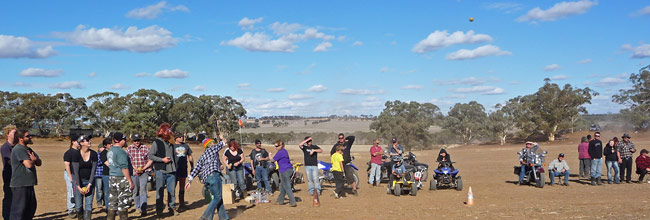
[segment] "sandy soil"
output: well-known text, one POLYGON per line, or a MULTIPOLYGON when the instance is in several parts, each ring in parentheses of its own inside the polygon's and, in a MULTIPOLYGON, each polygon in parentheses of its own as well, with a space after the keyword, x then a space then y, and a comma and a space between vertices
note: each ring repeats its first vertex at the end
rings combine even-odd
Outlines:
MULTIPOLYGON (((588 181, 573 175, 569 186, 546 186, 541 189, 530 186, 515 186, 516 176, 511 168, 518 163, 516 152, 524 145, 520 144, 510 144, 505 146, 491 145, 475 145, 448 149, 463 178, 465 187, 462 191, 450 190, 430 191, 424 188, 416 197, 405 195, 398 197, 386 194, 385 184, 377 187, 368 186, 365 172, 368 146, 354 146, 354 152, 362 181, 358 197, 350 196, 340 199, 334 199, 331 195, 334 186, 325 185, 321 200, 321 207, 314 209, 307 193, 307 184, 299 184, 295 195, 302 200, 295 208, 270 204, 254 205, 241 201, 226 207, 231 218, 238 219, 389 219, 411 219, 415 218, 428 219, 446 218, 453 219, 557 219, 649 219, 650 184, 629 184, 594 186, 588 185, 588 181), (464 205, 470 185, 474 193, 475 206, 464 205)), ((35 139, 33 147, 43 159, 43 166, 38 168, 39 184, 36 188, 38 202, 37 219, 65 219, 65 188, 64 184, 62 156, 67 147, 66 142, 51 140, 35 139)), ((543 150, 549 151, 548 163, 560 152, 565 153, 573 174, 578 172, 577 148, 579 136, 584 134, 569 135, 567 141, 551 143, 540 143, 543 150)), ((197 181, 187 197, 191 209, 169 219, 198 219, 206 207, 200 194, 202 185, 197 181)), ((646 134, 633 134, 633 139, 638 149, 650 148, 650 137, 646 134)), ((419 160, 433 165, 437 151, 416 151, 419 160)), ((297 162, 302 162, 302 153, 297 151, 297 146, 289 146, 290 154, 297 162)), ((149 191, 149 212, 154 213, 155 194, 149 191)), ((603 140, 616 136, 620 137, 622 133, 603 132, 603 140)), ((94 219, 104 219, 106 215, 96 208, 94 219)), ((202 150, 198 145, 192 145, 196 158, 201 154, 202 150)), ((328 151, 331 144, 322 144, 328 151)), ((633 174, 633 180, 637 179, 639 175, 633 174)), ((135 216, 139 213, 131 213, 135 216)))

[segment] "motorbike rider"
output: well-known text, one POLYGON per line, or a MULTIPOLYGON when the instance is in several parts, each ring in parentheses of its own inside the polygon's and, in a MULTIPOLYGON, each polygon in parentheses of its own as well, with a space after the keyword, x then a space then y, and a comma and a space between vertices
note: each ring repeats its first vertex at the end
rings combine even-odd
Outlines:
POLYGON ((536 142, 528 141, 525 144, 525 148, 522 149, 519 154, 519 159, 521 166, 521 168, 519 176, 519 180, 516 185, 521 185, 525 176, 527 164, 529 162, 527 161, 530 153, 535 152, 539 146, 536 142))
POLYGON ((389 184, 393 184, 393 180, 399 180, 403 175, 406 171, 406 169, 403 164, 402 162, 402 158, 396 157, 394 157, 393 160, 394 164, 392 168, 392 174, 390 179, 389 184))
POLYGON ((442 172, 441 168, 443 167, 443 162, 448 162, 452 172, 453 171, 456 169, 453 166, 452 162, 451 164, 450 154, 448 154, 446 150, 444 148, 440 150, 436 161, 439 163, 438 170, 442 172))

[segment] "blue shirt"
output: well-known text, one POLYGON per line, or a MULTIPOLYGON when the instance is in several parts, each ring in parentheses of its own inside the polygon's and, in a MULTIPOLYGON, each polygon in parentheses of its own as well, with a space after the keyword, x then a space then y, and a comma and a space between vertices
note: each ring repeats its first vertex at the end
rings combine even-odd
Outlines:
POLYGON ((212 146, 207 148, 198 160, 194 168, 188 177, 188 181, 191 182, 196 175, 201 174, 199 177, 200 181, 203 182, 211 175, 216 172, 220 172, 221 162, 219 158, 219 152, 226 144, 222 141, 217 144, 218 145, 212 146))
POLYGON ((398 166, 397 164, 393 165, 393 171, 398 174, 401 174, 406 172, 405 168, 403 164, 403 163, 398 166))
POLYGON ((278 163, 279 168, 279 172, 282 173, 287 170, 292 169, 292 164, 291 164, 288 152, 285 148, 284 148, 279 151, 276 154, 273 159, 278 163))

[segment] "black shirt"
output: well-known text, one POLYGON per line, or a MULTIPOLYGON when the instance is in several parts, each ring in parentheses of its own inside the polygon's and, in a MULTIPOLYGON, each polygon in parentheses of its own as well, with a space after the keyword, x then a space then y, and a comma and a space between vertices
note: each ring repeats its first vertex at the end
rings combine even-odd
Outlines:
POLYGON ((254 166, 257 167, 261 166, 262 167, 267 167, 267 161, 264 160, 264 161, 259 160, 259 158, 265 158, 269 156, 268 152, 265 149, 261 148, 259 152, 255 149, 252 150, 249 156, 253 162, 254 166))
MULTIPOLYGON (((74 148, 69 148, 64 154, 63 158, 64 162, 71 162, 69 163, 75 162, 79 162, 80 160, 80 154, 79 150, 73 149, 74 148)), ((70 165, 70 170, 71 174, 75 175, 73 168, 72 170, 72 165, 70 165)))
POLYGON ((355 137, 353 136, 347 136, 345 139, 344 143, 337 142, 332 148, 330 152, 330 155, 332 155, 336 152, 336 148, 338 145, 342 145, 343 147, 343 160, 344 158, 343 164, 345 165, 351 162, 351 157, 350 152, 353 142, 354 144, 355 137))
POLYGON ((101 158, 103 168, 102 173, 103 176, 109 176, 110 168, 105 164, 107 160, 107 152, 110 150, 105 150, 100 153, 100 160, 101 158))
MULTIPOLYGON (((235 156, 232 155, 229 149, 227 150, 226 150, 224 154, 228 160, 227 163, 232 165, 233 164, 240 161, 242 159, 242 155, 243 153, 242 149, 238 149, 237 151, 237 155, 235 156)), ((242 164, 238 164, 240 165, 236 167, 238 167, 242 166, 242 164)))
POLYGON ((174 155, 176 158, 177 168, 177 172, 179 169, 183 169, 187 170, 188 156, 192 155, 192 151, 188 145, 184 143, 180 144, 174 144, 174 155))
POLYGON ((303 145, 302 148, 304 155, 305 166, 317 166, 318 164, 317 160, 318 154, 319 153, 315 152, 314 153, 310 155, 310 152, 321 148, 316 145, 307 146, 309 145, 303 145))
POLYGON ((605 160, 608 161, 618 161, 618 154, 617 156, 618 149, 615 147, 613 147, 608 143, 605 148, 604 151, 605 160))
POLYGON ((602 142, 599 140, 595 140, 595 139, 590 142, 589 141, 589 146, 588 151, 590 155, 591 159, 601 159, 603 155, 603 149, 602 142))
POLYGON ((91 172, 93 168, 93 161, 96 165, 97 161, 97 154, 94 150, 90 150, 90 157, 88 161, 84 161, 80 154, 79 159, 79 175, 81 180, 89 180, 91 175, 91 172))

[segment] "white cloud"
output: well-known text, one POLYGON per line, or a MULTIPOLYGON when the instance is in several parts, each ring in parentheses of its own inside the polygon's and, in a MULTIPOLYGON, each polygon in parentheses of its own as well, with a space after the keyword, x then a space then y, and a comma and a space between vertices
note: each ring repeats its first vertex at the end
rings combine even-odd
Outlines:
POLYGON ((154 76, 160 78, 175 78, 179 79, 181 78, 185 78, 189 76, 189 74, 187 71, 183 71, 179 69, 170 70, 166 69, 164 70, 162 70, 155 73, 154 76))
POLYGON ((553 71, 557 70, 561 68, 558 64, 552 64, 545 66, 543 69, 546 71, 553 71))
POLYGON ((339 92, 340 94, 347 95, 373 95, 382 94, 386 92, 382 89, 377 90, 359 89, 353 89, 347 88, 349 89, 344 89, 339 92))
POLYGON ((307 88, 307 92, 323 92, 327 90, 328 88, 323 85, 319 84, 313 86, 308 89, 307 88))
POLYGON ((19 74, 20 76, 31 77, 56 77, 60 76, 63 72, 63 70, 48 70, 37 68, 29 68, 22 70, 19 74))
POLYGON ((473 86, 475 87, 461 88, 457 88, 452 90, 452 92, 459 93, 479 93, 487 95, 491 95, 502 94, 505 92, 504 89, 498 87, 490 86, 473 86))
POLYGON ((423 88, 423 86, 421 85, 407 85, 400 88, 410 90, 412 89, 413 90, 419 90, 423 88))
POLYGON ((647 6, 643 8, 636 12, 634 15, 640 16, 641 15, 650 15, 650 6, 647 6))
POLYGON ((312 96, 301 94, 292 94, 288 96, 288 99, 291 100, 301 100, 315 98, 312 96))
POLYGON ((257 33, 251 34, 250 32, 246 32, 241 36, 234 39, 223 42, 221 42, 221 45, 226 45, 233 46, 244 49, 249 51, 272 52, 293 52, 297 46, 290 41, 284 38, 272 39, 264 33, 257 33))
POLYGON ((238 89, 248 89, 248 88, 250 85, 250 83, 241 83, 237 85, 238 89))
POLYGON ((24 37, 17 37, 9 35, 0 35, 0 58, 46 58, 55 55, 56 53, 52 47, 53 46, 36 47, 34 42, 24 37))
POLYGON ((96 73, 94 72, 92 72, 87 75, 90 77, 95 77, 96 75, 96 73))
POLYGON ((449 35, 446 30, 441 31, 437 30, 432 33, 425 39, 416 44, 412 49, 413 52, 422 54, 436 50, 441 48, 450 46, 456 44, 471 44, 484 42, 488 42, 493 40, 491 36, 483 34, 476 34, 472 29, 466 33, 461 31, 457 31, 449 35))
POLYGON ((587 86, 594 86, 603 87, 620 86, 620 85, 628 82, 627 78, 630 75, 626 74, 620 74, 613 77, 610 76, 602 78, 596 82, 592 82, 588 80, 586 82, 582 83, 587 86))
POLYGON ((321 43, 315 47, 313 51, 316 52, 325 52, 329 49, 328 48, 332 47, 332 44, 329 42, 326 41, 321 43))
POLYGON ((369 96, 364 99, 364 101, 360 103, 362 107, 373 108, 383 107, 384 106, 384 102, 383 102, 378 98, 374 96, 369 96))
POLYGON ((509 14, 512 13, 519 11, 523 9, 523 5, 519 3, 513 2, 495 2, 493 3, 485 4, 484 7, 488 9, 490 9, 499 10, 509 14))
POLYGON ((243 28, 241 29, 250 29, 254 27, 254 25, 263 21, 263 17, 261 17, 254 19, 250 19, 247 17, 243 17, 238 23, 239 26, 243 28))
POLYGON ((130 89, 131 87, 127 85, 124 85, 120 83, 116 84, 115 84, 111 86, 111 89, 116 90, 121 90, 130 89))
POLYGON ((95 49, 112 50, 118 51, 123 50, 142 53, 158 51, 167 48, 175 46, 179 40, 172 37, 170 31, 155 25, 140 29, 134 26, 128 27, 125 31, 118 29, 100 28, 102 29, 88 28, 83 25, 78 25, 74 31, 69 33, 57 33, 56 35, 61 36, 72 43, 95 49))
POLYGON ((283 92, 287 90, 284 88, 270 88, 265 90, 268 92, 275 93, 283 92))
POLYGON ((284 22, 285 23, 275 22, 274 23, 270 25, 270 29, 272 29, 275 35, 285 35, 296 32, 298 30, 302 28, 303 28, 302 25, 294 23, 295 24, 291 24, 284 22))
POLYGON ((519 81, 515 80, 513 81, 512 81, 508 84, 513 85, 518 85, 521 83, 519 81))
POLYGON ((650 57, 650 44, 640 43, 640 45, 636 47, 631 46, 633 45, 627 44, 626 44, 621 47, 623 50, 627 50, 632 52, 631 58, 645 58, 650 57))
POLYGON ((491 45, 485 45, 472 50, 463 49, 447 54, 446 57, 447 60, 461 60, 472 59, 489 56, 501 56, 512 55, 512 53, 508 51, 501 50, 499 47, 491 45))
POLYGON ((135 77, 147 77, 152 75, 152 74, 144 72, 139 73, 135 74, 135 77))
POLYGON ((579 64, 585 64, 593 62, 592 61, 592 59, 584 59, 577 62, 579 64))
POLYGON ((552 80, 565 80, 569 78, 568 76, 564 75, 556 75, 550 78, 552 80))
POLYGON ((527 14, 520 17, 515 20, 518 22, 524 22, 531 21, 529 22, 542 21, 554 21, 561 18, 573 15, 583 14, 587 12, 590 8, 598 4, 598 1, 580 0, 582 1, 568 2, 561 2, 557 3, 552 7, 548 9, 544 10, 538 7, 530 10, 527 14))
POLYGON ((317 65, 315 64, 309 64, 311 65, 307 66, 305 70, 296 72, 296 74, 310 74, 312 73, 312 69, 317 65))
POLYGON ((461 99, 466 98, 466 95, 462 94, 454 94, 450 95, 444 98, 453 99, 461 99))
POLYGON ((353 46, 363 46, 363 42, 359 41, 355 41, 352 45, 353 46))
POLYGON ((57 89, 83 89, 84 87, 80 82, 74 81, 65 81, 67 82, 56 83, 50 86, 50 88, 57 89))
POLYGON ((175 92, 183 88, 182 86, 175 86, 173 87, 172 87, 168 89, 166 90, 170 92, 175 92))
POLYGON ((175 6, 167 5, 165 1, 162 1, 154 5, 150 5, 143 8, 137 8, 130 11, 125 16, 130 18, 145 19, 153 19, 155 18, 164 11, 178 11, 189 12, 189 10, 186 6, 182 5, 175 6))
POLYGON ((205 91, 207 90, 206 87, 201 85, 198 85, 194 87, 193 90, 198 91, 205 91))
POLYGON ((483 78, 469 77, 468 77, 458 80, 447 80, 449 81, 434 80, 434 84, 435 83, 439 85, 456 85, 461 84, 466 85, 470 85, 474 86, 483 84, 488 83, 499 82, 500 80, 501 79, 495 77, 483 78))
POLYGON ((22 82, 16 82, 12 85, 15 87, 31 87, 31 84, 26 83, 22 82))

